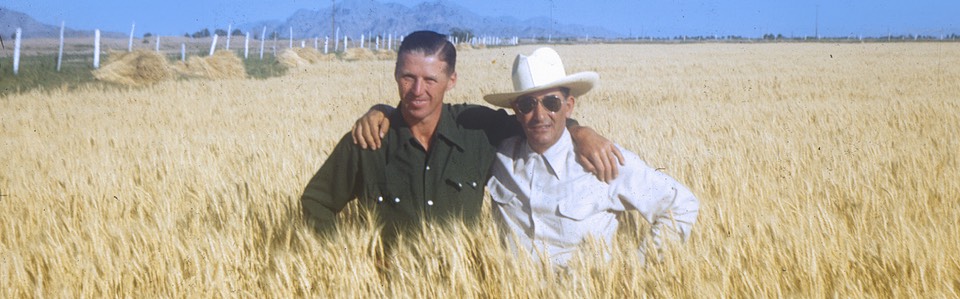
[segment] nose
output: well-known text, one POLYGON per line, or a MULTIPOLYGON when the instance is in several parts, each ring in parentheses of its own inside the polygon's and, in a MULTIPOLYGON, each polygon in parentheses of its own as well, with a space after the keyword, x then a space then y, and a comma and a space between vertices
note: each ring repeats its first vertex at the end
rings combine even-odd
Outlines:
POLYGON ((418 79, 414 80, 413 84, 411 87, 411 92, 412 92, 414 96, 422 96, 425 91, 424 84, 422 80, 418 79))
POLYGON ((550 112, 550 111, 545 108, 542 102, 538 101, 534 106, 533 110, 530 112, 532 117, 535 119, 542 119, 546 117, 547 117, 550 112))

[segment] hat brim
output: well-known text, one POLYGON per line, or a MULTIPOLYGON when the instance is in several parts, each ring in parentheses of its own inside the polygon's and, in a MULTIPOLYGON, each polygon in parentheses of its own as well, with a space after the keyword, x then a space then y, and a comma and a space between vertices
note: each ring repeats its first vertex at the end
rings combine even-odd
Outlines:
POLYGON ((570 89, 570 94, 576 98, 588 92, 596 86, 599 82, 599 75, 594 72, 580 72, 565 77, 547 84, 524 90, 507 93, 501 93, 485 95, 484 100, 491 104, 501 107, 508 108, 512 108, 512 102, 518 97, 524 94, 545 90, 558 87, 565 87, 570 89))

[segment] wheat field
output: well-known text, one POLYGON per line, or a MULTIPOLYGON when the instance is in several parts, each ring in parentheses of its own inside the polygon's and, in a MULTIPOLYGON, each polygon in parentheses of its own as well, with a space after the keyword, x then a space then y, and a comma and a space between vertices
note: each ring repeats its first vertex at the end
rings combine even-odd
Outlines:
MULTIPOLYGON (((638 215, 626 214, 610 261, 605 261, 588 248, 565 273, 511 255, 501 247, 494 224, 433 226, 385 258, 378 249, 376 228, 360 220, 356 208, 342 212, 343 230, 323 239, 301 224, 299 197, 303 187, 356 118, 374 103, 397 103, 392 61, 326 61, 292 69, 284 76, 266 79, 176 80, 138 88, 88 86, 75 90, 38 90, 0 97, 0 297, 458 297, 475 298, 530 297, 564 298, 681 297, 893 297, 960 298, 960 43, 778 43, 774 44, 580 45, 556 46, 569 72, 592 70, 601 74, 601 87, 579 99, 573 116, 687 185, 701 201, 700 215, 689 242, 669 247, 660 260, 642 264, 633 251, 650 243, 643 238, 646 224, 638 215)), ((481 94, 510 90, 509 72, 515 54, 532 52, 534 46, 466 50, 459 53, 459 83, 447 96, 447 102, 483 104, 481 94)))

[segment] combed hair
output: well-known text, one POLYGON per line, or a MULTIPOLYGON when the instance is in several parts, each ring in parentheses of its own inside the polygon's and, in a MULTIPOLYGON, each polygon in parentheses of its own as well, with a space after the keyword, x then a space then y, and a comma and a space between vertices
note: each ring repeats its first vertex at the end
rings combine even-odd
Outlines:
POLYGON ((431 31, 417 31, 406 36, 400 46, 397 56, 396 69, 400 69, 401 57, 406 54, 411 53, 419 53, 425 56, 438 56, 442 61, 446 62, 446 75, 452 75, 456 71, 456 48, 448 39, 446 35, 441 34, 431 31))

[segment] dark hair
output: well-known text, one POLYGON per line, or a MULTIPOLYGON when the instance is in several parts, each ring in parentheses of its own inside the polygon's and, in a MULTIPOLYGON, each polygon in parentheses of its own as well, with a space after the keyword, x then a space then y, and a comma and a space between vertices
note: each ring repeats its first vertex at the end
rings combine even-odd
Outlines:
POLYGON ((448 36, 431 31, 416 31, 405 37, 398 51, 395 71, 400 68, 401 56, 411 53, 419 53, 425 56, 431 56, 435 55, 447 64, 446 71, 446 75, 451 75, 455 72, 456 66, 456 49, 452 43, 448 41, 448 36))

